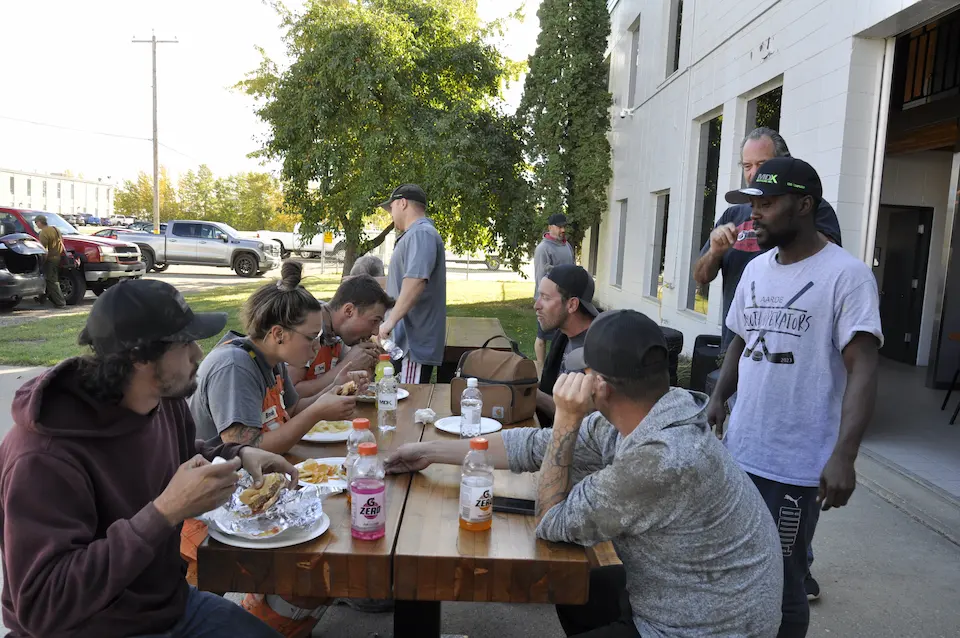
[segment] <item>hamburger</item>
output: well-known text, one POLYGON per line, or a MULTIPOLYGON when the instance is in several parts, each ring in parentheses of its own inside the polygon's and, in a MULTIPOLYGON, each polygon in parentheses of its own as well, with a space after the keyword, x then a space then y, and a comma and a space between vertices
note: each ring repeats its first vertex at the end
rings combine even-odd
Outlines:
POLYGON ((250 487, 242 492, 239 497, 240 502, 249 507, 253 515, 262 513, 271 507, 279 498, 287 483, 287 477, 280 473, 271 473, 264 476, 262 486, 259 488, 250 487))
POLYGON ((336 394, 340 396, 352 396, 357 394, 358 390, 358 386, 356 382, 351 380, 344 384, 337 390, 336 394))

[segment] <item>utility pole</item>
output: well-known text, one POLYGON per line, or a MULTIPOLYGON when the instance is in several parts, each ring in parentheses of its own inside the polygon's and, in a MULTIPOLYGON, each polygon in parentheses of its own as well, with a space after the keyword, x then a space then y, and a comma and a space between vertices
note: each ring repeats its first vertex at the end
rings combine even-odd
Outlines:
POLYGON ((152 137, 153 145, 153 211, 154 233, 159 235, 160 227, 159 181, 158 141, 157 107, 157 43, 178 43, 177 39, 171 40, 158 40, 153 32, 150 40, 141 40, 133 39, 132 43, 150 43, 152 47, 152 81, 153 103, 153 133, 152 137))

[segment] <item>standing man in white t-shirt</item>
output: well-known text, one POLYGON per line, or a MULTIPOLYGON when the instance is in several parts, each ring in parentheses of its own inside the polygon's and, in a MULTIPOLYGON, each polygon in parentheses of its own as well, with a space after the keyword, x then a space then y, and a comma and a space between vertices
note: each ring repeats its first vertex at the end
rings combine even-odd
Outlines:
POLYGON ((783 616, 778 638, 803 638, 809 625, 809 607, 803 581, 807 573, 806 553, 816 510, 846 505, 855 487, 854 463, 865 430, 873 412, 877 386, 878 350, 882 343, 877 284, 867 265, 817 234, 815 218, 823 190, 815 169, 800 159, 785 157, 765 161, 748 187, 726 194, 730 204, 751 203, 753 228, 762 249, 773 249, 751 261, 744 270, 726 321, 734 336, 728 349, 717 386, 708 405, 708 421, 722 425, 726 400, 737 390, 738 396, 724 441, 733 456, 754 481, 771 511, 780 533, 784 565, 783 616))

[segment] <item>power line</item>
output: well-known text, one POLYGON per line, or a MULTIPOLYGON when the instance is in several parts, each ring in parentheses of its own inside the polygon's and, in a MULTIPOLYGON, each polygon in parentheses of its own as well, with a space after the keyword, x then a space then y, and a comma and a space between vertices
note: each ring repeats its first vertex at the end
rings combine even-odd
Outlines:
MULTIPOLYGON (((87 129, 43 122, 8 116, 0 115, 0 119, 24 123, 38 126, 83 133, 137 141, 143 141, 152 142, 151 138, 142 137, 87 129)), ((202 163, 202 161, 190 155, 168 145, 160 142, 159 145, 182 156, 202 163)))

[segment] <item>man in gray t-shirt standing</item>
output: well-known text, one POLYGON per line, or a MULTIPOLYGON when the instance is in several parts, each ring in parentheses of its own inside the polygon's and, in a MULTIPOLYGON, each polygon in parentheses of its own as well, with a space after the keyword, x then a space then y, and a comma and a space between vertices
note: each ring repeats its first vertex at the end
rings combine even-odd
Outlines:
POLYGON ((426 217, 427 196, 416 184, 405 184, 396 188, 388 199, 379 206, 390 212, 396 228, 401 234, 394 247, 387 279, 387 293, 396 300, 396 304, 380 328, 380 338, 385 339, 391 336, 404 353, 398 377, 400 383, 429 383, 434 369, 442 363, 446 330, 446 285, 445 252, 442 240, 432 221, 426 217))
MULTIPOLYGON (((535 250, 534 257, 535 276, 534 274, 535 291, 534 302, 539 298, 539 286, 544 277, 550 274, 551 270, 556 266, 575 263, 573 248, 566 240, 566 230, 567 220, 565 215, 556 212, 548 218, 548 229, 535 250)), ((538 371, 542 372, 547 352, 545 343, 554 341, 557 335, 557 329, 545 330, 538 323, 535 349, 538 371)))
POLYGON ((815 219, 822 192, 821 180, 810 164, 795 158, 775 158, 763 163, 749 187, 726 194, 728 203, 751 203, 753 225, 760 248, 769 251, 752 260, 745 268, 726 320, 734 335, 708 408, 710 423, 721 425, 725 416, 725 402, 734 391, 738 392, 724 444, 757 486, 778 526, 784 565, 783 618, 779 635, 785 638, 805 636, 809 623, 809 607, 803 581, 807 573, 806 555, 818 506, 825 510, 846 505, 855 487, 854 462, 875 402, 878 353, 882 338, 876 281, 868 266, 818 234, 815 219))

